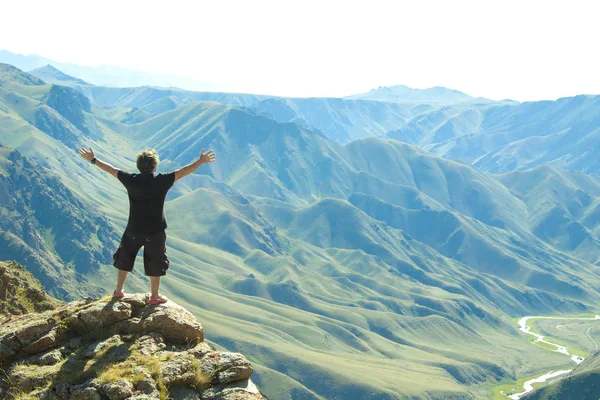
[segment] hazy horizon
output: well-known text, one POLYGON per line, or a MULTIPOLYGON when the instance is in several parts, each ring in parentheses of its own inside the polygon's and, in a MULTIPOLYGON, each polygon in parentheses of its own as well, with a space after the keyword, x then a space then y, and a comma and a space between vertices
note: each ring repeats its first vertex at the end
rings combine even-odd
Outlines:
POLYGON ((462 1, 451 4, 435 1, 410 4, 374 0, 366 7, 359 3, 331 1, 323 4, 318 2, 284 3, 265 1, 250 4, 232 1, 215 4, 179 1, 171 2, 169 8, 158 8, 155 3, 133 1, 118 5, 110 1, 96 4, 61 1, 58 5, 35 2, 5 5, 6 15, 28 15, 29 23, 25 31, 19 18, 9 19, 0 26, 0 48, 22 55, 37 55, 59 62, 88 66, 114 66, 142 72, 176 75, 207 83, 215 91, 250 93, 292 97, 342 97, 365 92, 375 88, 402 85, 417 89, 440 86, 461 91, 471 96, 495 100, 510 99, 519 101, 550 100, 582 94, 600 94, 600 81, 594 79, 599 62, 594 49, 593 20, 597 6, 591 2, 571 2, 568 9, 555 2, 520 2, 486 3, 462 1))

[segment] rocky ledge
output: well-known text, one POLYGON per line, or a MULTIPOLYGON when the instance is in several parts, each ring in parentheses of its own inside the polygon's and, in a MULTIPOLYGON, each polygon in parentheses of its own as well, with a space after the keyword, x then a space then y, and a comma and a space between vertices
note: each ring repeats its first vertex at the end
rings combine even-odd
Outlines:
POLYGON ((8 315, 20 315, 32 312, 42 312, 54 308, 62 303, 46 294, 40 282, 31 275, 24 267, 13 261, 0 261, 0 321, 8 315))
POLYGON ((253 369, 252 364, 240 353, 220 352, 204 341, 203 327, 192 314, 172 301, 158 305, 146 305, 144 294, 134 294, 115 302, 109 296, 98 300, 90 299, 68 303, 44 312, 9 317, 0 324, 0 367, 4 372, 0 388, 0 399, 44 399, 53 400, 102 399, 118 400, 127 399, 252 400, 264 398, 250 379, 253 369))

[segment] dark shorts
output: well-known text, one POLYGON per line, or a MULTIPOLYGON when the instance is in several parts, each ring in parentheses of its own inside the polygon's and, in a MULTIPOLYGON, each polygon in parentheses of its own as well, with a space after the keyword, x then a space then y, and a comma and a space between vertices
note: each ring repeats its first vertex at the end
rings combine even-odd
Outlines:
POLYGON ((159 232, 148 234, 133 233, 126 231, 123 234, 119 247, 113 255, 114 265, 117 269, 128 271, 132 271, 134 266, 135 259, 139 250, 143 245, 144 249, 143 255, 145 275, 150 276, 165 276, 170 263, 167 257, 166 248, 166 233, 164 230, 159 232))

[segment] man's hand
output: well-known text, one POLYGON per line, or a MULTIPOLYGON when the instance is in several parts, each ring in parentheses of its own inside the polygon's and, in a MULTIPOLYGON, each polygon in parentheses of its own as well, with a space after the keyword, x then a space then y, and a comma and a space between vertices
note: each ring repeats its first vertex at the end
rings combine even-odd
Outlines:
POLYGON ((203 164, 213 162, 217 159, 214 154, 211 150, 205 154, 203 148, 199 159, 190 164, 175 171, 174 170, 175 176, 174 182, 190 174, 203 164))
MULTIPOLYGON (((111 165, 96 158, 95 165, 104 171, 112 175, 116 178, 118 178, 118 172, 119 170, 115 168, 111 165)), ((86 160, 91 161, 95 156, 95 155, 91 147, 88 152, 85 148, 81 148, 79 151, 80 156, 86 160)))
POLYGON ((203 148, 201 154, 200 159, 200 163, 203 164, 216 161, 216 157, 213 152, 214 151, 210 150, 205 154, 204 155, 204 150, 203 148))
POLYGON ((90 147, 88 152, 85 148, 81 148, 78 153, 82 156, 81 157, 88 161, 91 161, 95 156, 93 151, 90 147))

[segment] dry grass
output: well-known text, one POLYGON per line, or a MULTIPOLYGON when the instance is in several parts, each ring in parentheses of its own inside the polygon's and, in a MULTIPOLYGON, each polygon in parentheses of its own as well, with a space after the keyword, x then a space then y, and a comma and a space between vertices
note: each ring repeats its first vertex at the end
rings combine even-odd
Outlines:
POLYGON ((213 376, 208 376, 203 373, 201 369, 201 364, 199 360, 193 357, 192 363, 192 367, 195 374, 195 379, 194 386, 198 389, 205 389, 209 386, 213 376))

